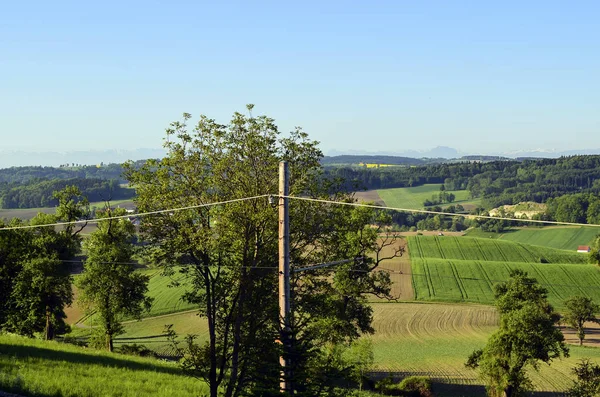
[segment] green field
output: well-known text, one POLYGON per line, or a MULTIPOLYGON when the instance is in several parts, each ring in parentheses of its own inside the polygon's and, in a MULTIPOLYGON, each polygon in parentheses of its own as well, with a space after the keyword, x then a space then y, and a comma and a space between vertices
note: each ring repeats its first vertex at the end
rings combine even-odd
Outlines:
POLYGON ((432 300, 439 301, 493 303, 493 285, 507 279, 511 269, 521 269, 526 271, 548 289, 550 302, 558 308, 562 308, 564 300, 575 295, 584 295, 600 302, 600 269, 596 266, 585 264, 586 255, 567 251, 496 240, 459 237, 416 236, 409 237, 408 244, 411 257, 413 286, 416 300, 432 300), (540 263, 542 257, 546 263, 540 263))
POLYGON ((471 238, 448 236, 410 236, 408 240, 408 247, 412 259, 427 258, 491 261, 521 262, 530 263, 540 263, 543 259, 548 263, 569 263, 582 264, 587 263, 587 256, 579 253, 506 241, 490 239, 471 238))
MULTIPOLYGON (((9 220, 13 218, 17 218, 25 220, 29 220, 36 216, 40 212, 48 214, 54 214, 56 210, 55 207, 44 207, 40 208, 14 209, 0 209, 0 219, 5 219, 9 220)), ((123 200, 113 200, 110 202, 112 207, 116 207, 121 206, 126 207, 130 207, 134 205, 133 200, 129 199, 123 200)), ((93 202, 89 204, 91 208, 101 209, 104 208, 104 202, 93 202)))
POLYGON ((154 298, 150 313, 143 315, 149 317, 167 314, 193 309, 194 305, 185 302, 181 300, 182 294, 187 290, 185 276, 179 273, 176 268, 176 273, 171 276, 166 276, 162 274, 160 270, 155 270, 151 276, 148 287, 150 297, 154 298), (180 286, 172 286, 173 282, 179 282, 180 286))
POLYGON ((175 363, 167 363, 152 359, 138 358, 86 349, 56 342, 49 342, 8 335, 0 335, 0 390, 34 396, 51 396, 74 397, 85 396, 96 397, 112 396, 133 397, 142 395, 153 396, 196 396, 205 394, 207 390, 203 382, 193 378, 185 376, 175 363))
MULTIPOLYGON (((446 304, 407 303, 403 304, 381 304, 373 305, 375 309, 374 325, 376 332, 373 337, 377 370, 402 376, 409 375, 423 375, 431 377, 434 382, 434 394, 442 396, 485 396, 485 391, 476 373, 464 366, 467 357, 473 350, 483 347, 487 339, 496 328, 497 316, 493 307, 467 304, 446 304)), ((542 364, 540 372, 529 371, 537 392, 546 392, 538 395, 560 395, 571 386, 572 378, 571 369, 580 358, 589 357, 596 362, 600 360, 600 349, 571 346, 571 358, 553 361, 550 366, 542 364)))
MULTIPOLYGON (((375 333, 371 337, 374 343, 375 365, 373 369, 375 375, 384 376, 389 373, 395 376, 424 375, 433 378, 435 395, 448 396, 485 395, 482 383, 475 372, 464 367, 465 360, 472 351, 483 346, 490 335, 497 327, 498 318, 494 307, 474 304, 463 304, 416 302, 412 303, 385 303, 373 304, 375 333)), ((182 335, 190 333, 199 334, 198 340, 203 342, 207 338, 205 321, 191 313, 180 313, 125 324, 126 334, 119 337, 116 343, 141 343, 159 352, 168 352, 170 348, 166 340, 159 338, 165 324, 173 324, 175 330, 182 335)), ((551 366, 543 365, 540 372, 530 371, 536 390, 545 392, 544 396, 559 395, 571 385, 571 369, 581 357, 590 357, 595 361, 600 361, 600 349, 571 346, 571 358, 553 361, 551 366), (547 392, 558 392, 552 395, 547 392)), ((585 341, 598 343, 597 337, 590 335, 585 341)))
MULTIPOLYGON (((381 199, 385 202, 386 206, 399 208, 416 209, 420 209, 424 208, 423 202, 427 199, 431 199, 433 195, 437 195, 440 190, 441 184, 427 184, 422 186, 403 188, 381 189, 377 191, 381 199)), ((472 200, 469 199, 469 193, 466 189, 459 191, 448 191, 456 196, 455 200, 452 204, 460 204, 464 206, 474 206, 480 203, 480 199, 472 200)))
POLYGON ((472 229, 468 231, 466 235, 470 237, 481 237, 497 239, 509 241, 521 242, 521 243, 567 250, 576 250, 579 245, 588 245, 592 242, 596 235, 600 234, 600 228, 592 227, 579 227, 551 226, 549 227, 538 227, 516 228, 507 230, 502 233, 497 233, 483 232, 478 229, 472 229))
MULTIPOLYGON (((153 300, 150 311, 142 314, 142 317, 151 317, 192 310, 196 306, 183 301, 181 298, 186 289, 186 281, 185 276, 178 272, 177 267, 175 274, 168 276, 164 275, 161 270, 155 269, 140 270, 145 274, 147 274, 150 278, 148 286, 148 294, 153 300), (178 282, 180 286, 173 286, 173 282, 178 282)), ((78 318, 69 318, 69 323, 82 323, 88 325, 93 325, 93 314, 90 316, 85 315, 78 318)))

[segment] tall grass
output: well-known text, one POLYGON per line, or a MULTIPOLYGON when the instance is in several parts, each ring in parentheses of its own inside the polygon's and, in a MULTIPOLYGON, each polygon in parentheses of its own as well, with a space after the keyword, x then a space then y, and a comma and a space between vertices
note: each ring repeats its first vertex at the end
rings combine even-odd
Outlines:
POLYGON ((107 353, 54 342, 48 342, 8 335, 0 335, 0 389, 26 396, 51 396, 74 397, 87 396, 91 397, 112 396, 132 397, 137 396, 202 396, 207 390, 206 385, 202 382, 184 375, 175 363, 160 362, 154 359, 140 358, 107 353))

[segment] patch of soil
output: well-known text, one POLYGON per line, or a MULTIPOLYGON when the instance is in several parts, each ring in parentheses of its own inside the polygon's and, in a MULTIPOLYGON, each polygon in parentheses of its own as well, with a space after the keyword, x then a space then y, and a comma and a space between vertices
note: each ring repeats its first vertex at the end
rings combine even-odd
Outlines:
MULTIPOLYGON (((585 337, 583 342, 583 346, 600 347, 600 325, 592 322, 586 322, 585 325, 585 337)), ((575 330, 562 325, 558 327, 563 333, 565 337, 565 341, 570 344, 579 345, 579 339, 577 338, 575 330)))
POLYGON ((381 199, 376 190, 370 190, 366 191, 356 192, 354 195, 356 199, 360 202, 373 202, 377 205, 380 205, 385 206, 385 202, 381 199))

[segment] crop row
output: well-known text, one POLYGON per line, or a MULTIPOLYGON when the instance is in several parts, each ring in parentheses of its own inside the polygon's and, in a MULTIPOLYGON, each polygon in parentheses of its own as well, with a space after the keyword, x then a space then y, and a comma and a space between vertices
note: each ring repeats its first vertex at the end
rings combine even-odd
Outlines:
POLYGON ((511 269, 522 269, 534 278, 548 290, 550 302, 560 308, 565 299, 575 295, 581 295, 590 297, 596 301, 600 301, 600 271, 597 267, 584 265, 578 266, 567 264, 540 264, 515 262, 430 259, 412 259, 412 277, 416 300, 462 301, 484 303, 488 304, 494 302, 493 285, 506 280, 511 269))
POLYGON ((408 244, 411 258, 431 258, 457 260, 471 260, 537 263, 568 263, 577 264, 585 263, 587 259, 585 255, 574 252, 493 239, 487 239, 446 236, 416 236, 409 237, 408 244))

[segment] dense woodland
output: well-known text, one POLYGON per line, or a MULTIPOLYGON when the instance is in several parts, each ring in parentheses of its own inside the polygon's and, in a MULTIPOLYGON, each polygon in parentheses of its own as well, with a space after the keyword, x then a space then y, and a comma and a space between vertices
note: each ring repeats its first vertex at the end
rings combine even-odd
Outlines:
POLYGON ((471 197, 475 198, 482 197, 485 208, 492 208, 506 204, 514 204, 525 201, 545 202, 550 199, 573 193, 600 193, 600 156, 573 156, 554 159, 518 160, 509 160, 486 162, 464 162, 437 164, 423 166, 374 168, 328 167, 326 173, 330 177, 339 177, 344 179, 348 189, 356 185, 366 189, 380 189, 400 187, 409 187, 432 183, 444 183, 446 190, 469 190, 471 197))
MULTIPOLYGON (((15 167, 0 169, 0 208, 27 208, 54 207, 59 203, 52 196, 53 192, 63 189, 68 185, 76 186, 90 201, 117 200, 133 198, 134 190, 124 188, 119 185, 126 182, 122 175, 123 169, 121 164, 105 164, 89 166, 72 164, 66 164, 59 167, 45 167, 39 166, 15 167)), ((136 168, 142 165, 146 160, 131 163, 136 168)))
MULTIPOLYGON (((503 205, 529 201, 548 204, 548 211, 544 218, 561 221, 598 223, 600 203, 598 196, 600 189, 600 156, 581 156, 563 157, 556 159, 534 159, 487 161, 461 161, 435 164, 374 168, 358 167, 354 165, 340 165, 342 161, 355 161, 355 156, 326 157, 322 161, 324 167, 324 177, 328 179, 340 179, 347 191, 359 189, 380 189, 400 187, 410 187, 434 183, 443 184, 446 191, 468 190, 472 198, 482 198, 482 209, 488 210, 503 205)), ((133 191, 119 187, 123 169, 118 163, 99 166, 28 167, 18 167, 0 170, 0 205, 4 208, 23 208, 53 206, 57 204, 52 198, 52 192, 63 188, 67 185, 75 185, 92 201, 130 198, 133 191)), ((392 164, 404 162, 406 158, 387 156, 371 156, 375 160, 392 164)), ((137 168, 145 161, 139 161, 131 164, 137 168)), ((423 160, 416 160, 417 164, 423 160)))
POLYGON ((13 183, 0 182, 0 207, 5 209, 18 208, 26 208, 53 207, 58 205, 58 200, 53 197, 53 193, 63 189, 67 186, 76 186, 91 201, 97 201, 127 199, 132 198, 136 192, 132 189, 121 187, 118 180, 114 179, 109 180, 94 178, 71 178, 67 179, 31 179, 23 183, 13 183))

